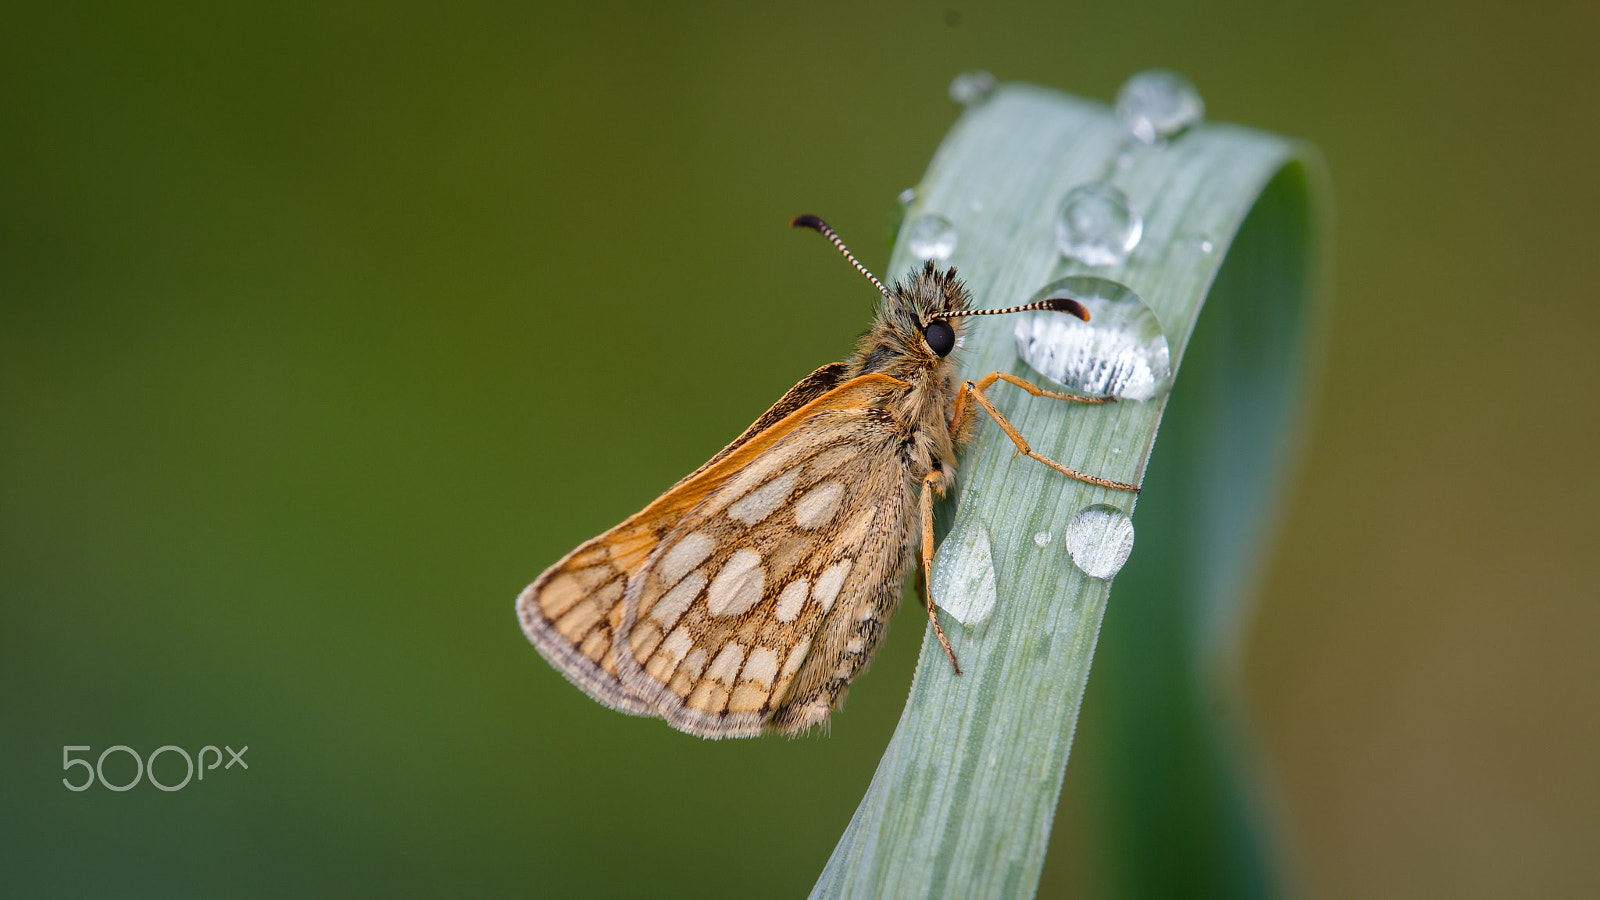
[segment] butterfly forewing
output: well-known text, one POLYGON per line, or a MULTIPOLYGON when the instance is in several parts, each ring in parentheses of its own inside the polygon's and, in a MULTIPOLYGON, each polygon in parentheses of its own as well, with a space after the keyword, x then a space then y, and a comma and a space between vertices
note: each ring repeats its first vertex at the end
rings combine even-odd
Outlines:
POLYGON ((621 682, 681 730, 712 737, 748 736, 770 727, 793 731, 822 720, 834 706, 845 684, 864 664, 881 634, 885 608, 897 599, 909 509, 901 448, 905 430, 888 412, 871 408, 816 408, 778 428, 757 454, 741 452, 704 474, 718 485, 668 533, 629 584, 614 648, 621 682))
POLYGON ((623 687, 617 678, 615 660, 611 653, 612 635, 617 626, 629 575, 638 570, 657 543, 656 533, 642 521, 644 512, 587 542, 546 571, 519 596, 518 609, 524 630, 537 649, 571 681, 600 703, 632 715, 655 715, 653 707, 623 687))

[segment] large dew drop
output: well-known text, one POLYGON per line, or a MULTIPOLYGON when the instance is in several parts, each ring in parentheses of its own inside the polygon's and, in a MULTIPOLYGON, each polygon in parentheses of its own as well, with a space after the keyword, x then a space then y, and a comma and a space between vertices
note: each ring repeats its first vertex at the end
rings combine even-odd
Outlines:
POLYGON ((1018 354, 1035 370, 1051 380, 1086 394, 1114 396, 1131 400, 1148 400, 1168 389, 1171 379, 1169 345, 1158 319, 1148 305, 1132 290, 1116 282, 1090 276, 1074 276, 1055 281, 1034 295, 1029 303, 1063 297, 1079 300, 1091 315, 1088 323, 1062 312, 1036 311, 1017 315, 1014 332, 1018 354))
POLYGON ((918 218, 910 224, 906 233, 908 249, 919 259, 941 262, 947 261, 955 249, 958 241, 957 231, 947 219, 936 215, 925 215, 918 218))
POLYGON ((1204 103, 1198 90, 1183 76, 1164 70, 1147 70, 1133 76, 1119 88, 1116 103, 1116 116, 1130 136, 1144 144, 1154 144, 1197 124, 1203 119, 1204 103))
POLYGON ((1130 555, 1134 539, 1134 530, 1130 517, 1113 507, 1097 504, 1080 511, 1069 523, 1065 541, 1070 557, 1078 568, 1093 578, 1110 579, 1122 568, 1130 555))
POLYGON ((986 526, 976 514, 960 517, 939 547, 933 565, 929 588, 933 602, 963 624, 970 627, 981 623, 989 617, 997 601, 997 590, 991 538, 986 526))
POLYGON ((1062 201, 1056 222, 1056 243, 1061 254, 1091 266, 1106 266, 1123 262, 1138 244, 1142 234, 1142 218, 1122 191, 1109 184, 1094 182, 1074 187, 1062 201))

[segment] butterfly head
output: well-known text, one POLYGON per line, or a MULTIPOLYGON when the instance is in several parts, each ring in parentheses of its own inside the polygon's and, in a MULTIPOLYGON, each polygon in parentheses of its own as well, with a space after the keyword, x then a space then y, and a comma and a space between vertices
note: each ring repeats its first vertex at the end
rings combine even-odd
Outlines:
POLYGON ((967 313, 971 306, 971 297, 958 277, 954 267, 943 271, 938 270, 933 261, 927 260, 920 271, 913 270, 906 280, 896 285, 892 296, 886 294, 881 318, 898 339, 904 353, 910 356, 942 359, 949 356, 961 343, 962 323, 950 315, 967 313))

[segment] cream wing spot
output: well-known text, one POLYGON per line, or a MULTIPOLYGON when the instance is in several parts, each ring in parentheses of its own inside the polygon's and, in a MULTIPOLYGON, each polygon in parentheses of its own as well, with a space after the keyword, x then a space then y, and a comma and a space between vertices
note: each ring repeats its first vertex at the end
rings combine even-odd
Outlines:
POLYGON ((595 625, 605 617, 605 611, 590 597, 572 607, 555 623, 555 629, 569 641, 577 642, 595 625))
POLYGON ((687 696, 692 686, 690 677, 685 672, 680 669, 671 678, 667 685, 669 690, 681 700, 687 696))
POLYGON ((598 629, 591 630, 580 647, 580 651, 592 661, 599 661, 611 646, 610 634, 606 631, 598 629))
POLYGON ((766 518, 787 500, 797 478, 797 472, 791 469, 745 495, 729 506, 727 512, 730 517, 748 526, 753 526, 766 518))
POLYGON ((659 658, 666 658, 669 672, 676 669, 693 645, 693 638, 681 627, 674 630, 662 643, 657 652, 659 658))
POLYGON ((696 530, 684 536, 664 555, 657 567, 657 575, 663 585, 669 587, 676 585, 689 571, 700 565, 711 554, 714 544, 712 537, 696 530))
POLYGON ((719 681, 728 687, 732 686, 744 660, 746 647, 737 643, 730 643, 724 646, 705 673, 705 679, 719 681))
POLYGON ((761 687, 750 681, 741 681, 733 691, 728 703, 728 713, 750 713, 759 711, 767 701, 768 695, 767 689, 761 687))
POLYGON ((651 678, 664 682, 672 673, 670 661, 658 654, 650 657, 644 668, 651 678))
POLYGON ((661 630, 654 624, 649 622, 640 622, 628 635, 629 645, 636 658, 642 662, 646 660, 660 642, 662 638, 661 630))
POLYGON ((839 509, 844 488, 841 482, 829 479, 813 487, 798 499, 795 505, 796 522, 799 527, 810 530, 820 527, 832 519, 839 509))
POLYGON ((860 546, 871 533, 873 524, 878 512, 877 507, 869 505, 839 531, 837 540, 839 545, 850 547, 860 546))
POLYGON ((853 564, 853 560, 841 560, 828 567, 818 578, 812 594, 824 613, 831 608, 853 564))
POLYGON ((792 676, 799 668, 810 648, 811 640, 807 638, 799 642, 790 653, 783 667, 782 676, 787 677, 792 676))
POLYGON ((707 609, 712 616, 741 615, 759 602, 763 594, 765 577, 760 554, 748 548, 740 548, 732 554, 713 580, 707 593, 707 609))
POLYGON ((778 671, 778 660, 775 652, 770 648, 759 646, 752 650, 741 673, 741 680, 752 682, 761 687, 763 691, 770 690, 778 671))
POLYGON ((676 623, 705 586, 707 579, 702 569, 696 571, 683 578, 669 591, 658 600, 648 613, 650 617, 665 626, 669 627, 676 623))
POLYGON ((709 713, 719 713, 726 707, 729 696, 728 690, 717 682, 708 680, 701 681, 685 701, 685 706, 709 713))
POLYGON ((693 640, 686 630, 680 627, 665 638, 645 665, 645 670, 652 678, 664 684, 668 683, 684 656, 693 644, 693 640))
POLYGON ((586 568, 570 571, 570 576, 576 579, 585 591, 593 590, 620 573, 609 565, 597 565, 586 568))
POLYGON ((702 648, 696 647, 688 653, 681 665, 680 670, 692 679, 698 679, 706 666, 706 651, 702 648))
POLYGON ((791 459, 782 453, 764 453, 748 460, 746 465, 730 478, 721 489, 708 498, 703 509, 706 516, 714 516, 724 511, 729 504, 742 498, 756 487, 769 480, 780 469, 791 466, 791 459))
POLYGON ((799 616, 810 588, 810 582, 806 578, 801 578, 788 584, 779 596, 774 613, 776 619, 780 622, 787 623, 795 621, 799 616))
POLYGON ((808 653, 811 643, 808 637, 798 642, 789 653, 778 676, 775 684, 771 693, 772 703, 778 706, 786 694, 796 674, 801 667, 808 653))
POLYGON ((544 586, 538 596, 541 609, 546 618, 552 621, 558 620, 587 595, 589 592, 575 576, 569 573, 562 573, 550 579, 544 586))

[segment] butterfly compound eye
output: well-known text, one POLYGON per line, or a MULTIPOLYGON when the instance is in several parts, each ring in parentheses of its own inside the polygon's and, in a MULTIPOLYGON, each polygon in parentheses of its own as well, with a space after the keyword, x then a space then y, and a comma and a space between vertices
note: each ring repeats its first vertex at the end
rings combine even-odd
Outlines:
POLYGON ((945 357, 954 349, 955 337, 952 326, 943 319, 934 319, 926 324, 923 328, 923 337, 930 349, 939 357, 945 357))

